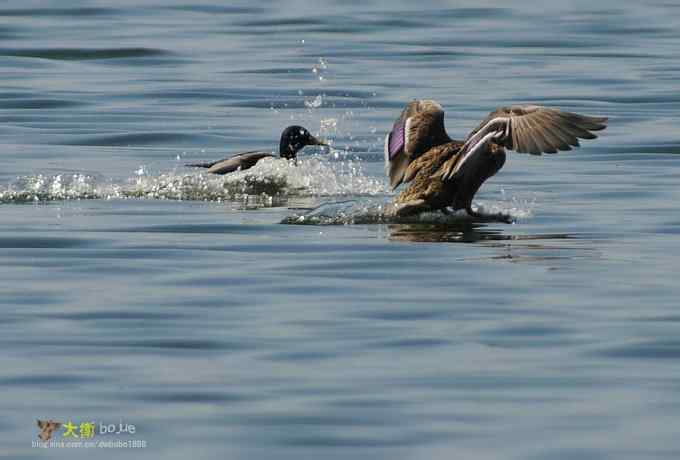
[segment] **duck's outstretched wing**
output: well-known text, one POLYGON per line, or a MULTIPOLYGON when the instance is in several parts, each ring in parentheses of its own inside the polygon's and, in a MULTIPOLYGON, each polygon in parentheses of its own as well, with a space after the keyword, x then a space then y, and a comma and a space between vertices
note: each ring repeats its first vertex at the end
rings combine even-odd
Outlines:
POLYGON ((543 153, 555 153, 568 150, 579 145, 579 139, 594 139, 598 137, 591 132, 606 129, 608 119, 604 117, 594 117, 581 115, 552 108, 533 105, 518 106, 502 107, 490 113, 488 117, 468 136, 466 143, 482 140, 489 133, 496 132, 493 141, 511 150, 521 153, 528 153, 536 155, 543 153))
POLYGON ((487 143, 491 142, 517 152, 537 155, 569 150, 580 145, 578 139, 594 139, 598 137, 592 132, 606 129, 608 119, 604 117, 594 117, 581 115, 552 108, 533 105, 518 106, 502 107, 490 113, 482 123, 470 133, 460 151, 459 157, 448 161, 438 173, 445 179, 453 177, 469 157, 484 150, 487 143))
POLYGON ((253 151, 241 153, 221 160, 206 163, 188 164, 184 166, 191 167, 196 167, 207 168, 209 173, 218 174, 222 175, 239 170, 245 170, 250 168, 263 158, 275 156, 269 152, 253 151))
POLYGON ((392 130, 385 138, 385 169, 390 181, 390 185, 394 188, 401 184, 410 163, 433 147, 450 141, 444 127, 444 112, 442 108, 437 102, 430 100, 415 100, 406 105, 400 116, 394 124, 392 130))

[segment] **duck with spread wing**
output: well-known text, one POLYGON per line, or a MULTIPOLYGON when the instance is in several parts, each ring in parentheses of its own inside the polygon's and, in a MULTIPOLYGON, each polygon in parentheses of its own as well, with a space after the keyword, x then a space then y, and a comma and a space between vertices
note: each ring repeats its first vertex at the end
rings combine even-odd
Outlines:
MULTIPOLYGON (((472 199, 483 183, 498 172, 505 165, 506 149, 534 155, 570 150, 579 146, 579 139, 594 139, 598 137, 592 132, 606 129, 608 118, 584 116, 552 108, 533 105, 502 107, 490 113, 485 120, 462 141, 453 140, 447 134, 444 125, 444 109, 434 100, 414 100, 406 106, 385 140, 385 163, 391 186, 395 189, 402 183, 409 183, 408 187, 395 199, 395 213, 399 216, 411 215, 426 211, 443 211, 465 209, 469 215, 478 218, 490 218, 479 214, 472 209, 472 199)), ((504 221, 511 221, 508 216, 500 215, 494 217, 504 221)))

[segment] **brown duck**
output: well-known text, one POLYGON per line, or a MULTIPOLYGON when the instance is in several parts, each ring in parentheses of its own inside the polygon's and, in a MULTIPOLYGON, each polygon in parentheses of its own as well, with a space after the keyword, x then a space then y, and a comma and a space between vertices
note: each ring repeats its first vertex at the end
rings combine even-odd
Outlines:
MULTIPOLYGON (((227 158, 207 163, 187 164, 186 167, 194 167, 207 168, 208 173, 218 174, 222 175, 239 170, 245 170, 252 167, 264 158, 275 156, 269 151, 261 151, 257 150, 236 154, 227 158)), ((328 144, 310 134, 308 130, 300 126, 289 126, 283 130, 280 141, 279 150, 279 156, 282 158, 296 160, 298 151, 309 145, 327 146, 328 144)))
POLYGON ((504 215, 490 216, 480 215, 472 209, 472 199, 483 183, 503 167, 506 157, 505 149, 536 155, 568 150, 579 145, 579 139, 594 139, 598 137, 591 131, 599 131, 607 127, 607 118, 584 116, 551 108, 533 105, 502 107, 490 113, 485 120, 462 141, 453 140, 447 134, 444 125, 444 109, 434 100, 415 100, 406 106, 385 140, 385 153, 386 169, 391 185, 395 190, 401 183, 409 183, 408 187, 395 199, 395 214, 402 216, 437 210, 447 213, 449 207, 454 210, 465 209, 469 215, 478 218, 494 218, 509 222, 510 218, 504 215))

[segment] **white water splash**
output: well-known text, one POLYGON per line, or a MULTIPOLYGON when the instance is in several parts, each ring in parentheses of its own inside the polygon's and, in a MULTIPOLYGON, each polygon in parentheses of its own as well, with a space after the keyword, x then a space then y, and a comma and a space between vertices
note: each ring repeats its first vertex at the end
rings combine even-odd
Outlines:
POLYGON ((118 186, 104 182, 92 175, 80 174, 69 174, 47 175, 38 174, 33 176, 20 177, 17 181, 4 188, 0 188, 0 203, 22 203, 65 200, 113 198, 121 196, 121 191, 118 186))
POLYGON ((266 157, 249 170, 236 172, 223 176, 204 174, 179 174, 173 173, 156 176, 142 176, 135 178, 131 186, 123 192, 128 196, 163 199, 218 201, 239 199, 245 196, 268 196, 272 197, 301 196, 323 196, 374 195, 387 193, 387 187, 384 181, 364 174, 361 162, 350 160, 334 163, 314 158, 298 160, 297 166, 291 161, 266 157))
POLYGON ((23 177, 5 187, 0 186, 0 203, 21 203, 65 200, 131 198, 212 201, 234 201, 253 196, 262 198, 265 204, 268 198, 328 196, 357 196, 376 195, 389 193, 385 181, 364 174, 362 162, 351 160, 332 162, 313 157, 298 160, 298 165, 283 159, 265 159, 249 170, 236 172, 225 176, 212 175, 189 170, 185 173, 172 172, 152 175, 145 167, 141 167, 124 183, 116 184, 94 176, 81 174, 38 175, 23 177))
POLYGON ((328 69, 328 63, 326 59, 320 56, 317 63, 312 67, 313 74, 317 77, 319 81, 324 81, 326 78, 326 72, 328 69))
POLYGON ((304 104, 308 109, 318 108, 322 106, 324 101, 323 99, 323 95, 320 94, 315 97, 311 98, 305 98, 304 100, 304 104))
MULTIPOLYGON (((393 205, 387 200, 378 201, 369 199, 367 200, 353 200, 338 202, 326 203, 308 212, 301 214, 294 214, 285 218, 281 223, 285 224, 306 225, 338 225, 394 223, 450 224, 479 221, 480 219, 470 216, 463 210, 457 211, 447 215, 441 212, 425 212, 417 215, 405 217, 399 217, 395 215, 393 205)), ((530 203, 521 204, 516 201, 511 202, 476 203, 476 211, 494 221, 500 215, 510 217, 513 222, 531 217, 532 211, 530 203)))

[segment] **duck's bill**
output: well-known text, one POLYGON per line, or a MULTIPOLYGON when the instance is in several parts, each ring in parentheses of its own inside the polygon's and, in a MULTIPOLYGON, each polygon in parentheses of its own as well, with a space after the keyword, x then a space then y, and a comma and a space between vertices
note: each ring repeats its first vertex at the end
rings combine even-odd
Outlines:
POLYGON ((310 145, 329 146, 329 145, 325 139, 319 139, 315 137, 311 136, 310 137, 310 145))

